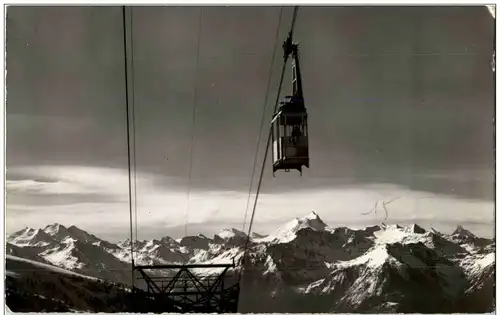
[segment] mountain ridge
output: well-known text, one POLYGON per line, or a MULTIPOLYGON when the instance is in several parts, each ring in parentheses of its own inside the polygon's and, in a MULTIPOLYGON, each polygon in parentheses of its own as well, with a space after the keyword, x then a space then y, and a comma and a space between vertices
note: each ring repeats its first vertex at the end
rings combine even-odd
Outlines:
MULTIPOLYGON (((137 264, 142 265, 177 263, 229 263, 234 260, 237 266, 232 274, 242 272, 242 285, 257 290, 252 296, 241 294, 242 305, 253 312, 337 311, 344 312, 408 312, 430 312, 470 310, 477 312, 486 311, 494 305, 494 297, 485 299, 479 292, 489 292, 494 274, 494 240, 480 238, 461 226, 450 235, 433 230, 427 230, 416 224, 405 226, 393 225, 371 226, 361 229, 342 227, 333 228, 324 223, 315 211, 287 222, 266 236, 252 234, 248 246, 248 264, 242 270, 243 247, 248 234, 233 228, 224 229, 210 238, 200 234, 175 240, 168 236, 153 240, 134 241, 134 258, 137 264), (258 301, 272 300, 276 309, 267 309, 266 303, 252 304, 258 301), (422 290, 427 293, 418 295, 414 292, 422 290)), ((115 243, 108 242, 74 226, 68 228, 54 223, 43 229, 43 233, 27 228, 12 234, 8 237, 8 249, 11 253, 29 256, 72 271, 125 284, 130 282, 130 239, 115 243), (38 234, 49 244, 41 243, 38 234)))

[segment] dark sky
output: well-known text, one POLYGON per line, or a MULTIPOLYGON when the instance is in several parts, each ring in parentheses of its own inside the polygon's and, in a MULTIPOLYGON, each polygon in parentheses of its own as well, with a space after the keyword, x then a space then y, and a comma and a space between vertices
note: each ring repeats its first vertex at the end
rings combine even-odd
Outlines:
MULTIPOLYGON (((400 185, 409 189, 491 201, 493 197, 493 143, 494 75, 490 65, 494 42, 494 22, 485 7, 382 7, 301 7, 298 14, 295 37, 300 44, 304 91, 309 118, 311 168, 305 170, 302 179, 296 174, 279 175, 273 180, 268 162, 263 188, 270 192, 376 183, 400 185)), ((293 8, 285 7, 279 24, 280 7, 203 7, 164 7, 133 7, 133 52, 137 171, 164 176, 165 184, 175 183, 176 189, 185 190, 188 173, 192 126, 192 112, 196 101, 191 187, 197 189, 248 191, 270 70, 273 50, 277 46, 265 116, 268 121, 276 94, 282 60, 281 43, 289 29, 293 8), (279 41, 274 43, 278 27, 279 41)), ((122 11, 120 7, 9 7, 7 13, 7 168, 43 165, 76 165, 127 168, 122 11)), ((285 89, 289 89, 290 76, 287 72, 285 89)))

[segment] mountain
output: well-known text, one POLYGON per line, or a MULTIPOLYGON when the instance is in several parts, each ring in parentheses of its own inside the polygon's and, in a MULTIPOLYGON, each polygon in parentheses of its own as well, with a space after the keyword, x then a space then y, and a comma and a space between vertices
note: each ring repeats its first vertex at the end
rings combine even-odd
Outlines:
POLYGON ((214 241, 218 242, 222 242, 226 241, 230 239, 239 238, 246 238, 247 236, 245 233, 234 228, 230 228, 232 229, 224 229, 218 233, 214 235, 214 241))
POLYGON ((90 312, 126 312, 131 310, 130 299, 130 290, 122 286, 114 284, 92 277, 87 276, 50 265, 18 257, 6 255, 6 288, 5 293, 6 303, 10 310, 17 312, 73 312, 77 311, 90 312))
POLYGON ((58 223, 37 230, 26 228, 7 237, 7 253, 35 261, 46 263, 69 270, 77 270, 87 275, 107 279, 111 281, 126 283, 130 283, 130 265, 118 258, 113 254, 113 250, 122 250, 119 246, 100 239, 74 226, 68 228, 58 223))
MULTIPOLYGON (((314 211, 307 215, 287 222, 266 236, 252 234, 249 240, 245 233, 233 228, 224 229, 211 238, 201 235, 189 236, 176 240, 168 236, 152 240, 134 241, 133 248, 134 262, 141 265, 180 263, 228 263, 235 260, 237 267, 229 272, 229 277, 242 274, 239 307, 241 312, 409 312, 419 313, 432 312, 492 312, 495 303, 494 294, 495 240, 480 238, 461 226, 450 235, 432 229, 427 230, 415 224, 406 226, 371 226, 360 230, 344 227, 330 228, 314 211), (243 249, 247 241, 247 256, 243 262, 243 249)), ((53 224, 41 230, 25 229, 8 236, 7 253, 113 282, 126 284, 130 283, 131 241, 127 240, 113 244, 74 226, 67 228, 59 224, 53 224)), ((210 276, 215 271, 206 269, 201 276, 210 276)), ((167 275, 159 270, 151 275, 167 275)))
POLYGON ((451 236, 464 239, 471 239, 476 237, 473 233, 464 228, 460 225, 458 225, 454 232, 451 235, 451 236))
POLYGON ((33 229, 26 227, 26 228, 15 233, 7 237, 7 241, 20 247, 44 247, 56 244, 58 242, 54 239, 42 229, 33 229))
POLYGON ((250 238, 251 237, 253 239, 263 238, 266 237, 266 236, 256 232, 251 232, 250 238))

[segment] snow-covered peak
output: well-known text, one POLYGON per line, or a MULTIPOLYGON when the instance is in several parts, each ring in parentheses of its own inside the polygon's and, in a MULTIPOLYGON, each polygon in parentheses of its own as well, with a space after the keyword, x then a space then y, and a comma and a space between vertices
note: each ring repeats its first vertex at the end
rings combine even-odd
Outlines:
POLYGON ((303 229, 312 229, 318 231, 326 230, 325 229, 327 226, 321 219, 316 212, 312 211, 311 213, 301 218, 297 218, 285 224, 278 228, 275 232, 271 234, 267 237, 259 240, 261 242, 273 241, 279 243, 284 243, 289 242, 296 238, 296 233, 303 229))
POLYGON ((217 237, 219 237, 225 240, 236 237, 245 238, 246 236, 247 235, 243 232, 234 228, 229 228, 231 229, 224 229, 220 232, 216 234, 215 234, 214 238, 217 237))
POLYGON ((385 263, 389 261, 395 261, 395 259, 388 253, 386 245, 380 245, 374 247, 363 255, 355 259, 347 261, 339 262, 336 266, 345 267, 356 266, 361 265, 365 265, 372 268, 376 268, 380 267, 385 263))
POLYGON ((11 234, 7 236, 7 240, 10 241, 14 241, 16 238, 21 237, 25 237, 34 233, 35 231, 34 229, 27 227, 26 227, 23 229, 18 231, 11 234))
POLYGON ((475 238, 476 236, 471 232, 464 228, 460 225, 458 225, 454 232, 453 231, 452 236, 455 236, 467 238, 475 238))
POLYGON ((143 250, 150 251, 159 247, 160 246, 164 245, 161 241, 154 239, 147 241, 143 247, 143 250))
MULTIPOLYGON (((371 226, 361 229, 343 227, 329 228, 319 217, 317 213, 312 212, 305 216, 286 223, 268 237, 252 234, 252 243, 247 248, 249 266, 245 268, 245 274, 257 284, 255 291, 271 292, 280 298, 280 290, 286 293, 304 288, 304 294, 313 294, 313 302, 324 301, 325 307, 321 312, 362 312, 369 309, 396 312, 407 311, 405 297, 428 294, 422 300, 432 300, 433 296, 449 298, 468 288, 462 270, 466 272, 467 278, 478 287, 494 272, 494 240, 475 241, 480 238, 462 240, 431 229, 427 231, 417 225, 400 226, 390 225, 371 226), (383 303, 390 305, 380 308, 383 303)), ((188 236, 177 241, 167 236, 160 239, 137 241, 133 254, 130 250, 130 239, 119 243, 119 247, 105 241, 87 242, 94 236, 80 229, 55 224, 45 228, 55 235, 66 229, 71 235, 48 246, 37 248, 32 247, 20 248, 11 243, 9 254, 30 257, 38 257, 41 261, 94 276, 123 281, 129 277, 132 254, 136 265, 147 265, 177 263, 232 263, 234 258, 237 271, 242 269, 242 257, 246 234, 236 229, 225 229, 216 234, 213 240, 202 235, 188 236)), ((26 228, 11 235, 9 239, 24 237, 26 243, 43 236, 52 237, 43 231, 26 228)), ((211 275, 213 270, 206 268, 201 275, 211 275)))
POLYGON ((404 230, 410 233, 425 234, 426 232, 426 230, 417 224, 412 224, 403 228, 404 230))
POLYGON ((306 223, 311 227, 317 230, 321 230, 325 228, 327 226, 321 219, 318 214, 314 211, 313 211, 301 219, 297 219, 303 223, 306 223))
POLYGON ((71 237, 70 233, 66 227, 60 224, 56 223, 49 225, 42 230, 53 238, 59 241, 61 241, 68 237, 71 237))
MULTIPOLYGON (((118 245, 121 248, 125 249, 130 250, 131 241, 128 238, 123 241, 118 242, 117 246, 118 245)), ((134 245, 134 249, 138 249, 143 247, 147 242, 145 241, 135 240, 133 241, 134 245)))
POLYGON ((442 233, 436 229, 435 228, 431 228, 431 232, 434 234, 438 235, 442 235, 442 233))
POLYGON ((95 243, 102 242, 102 240, 95 236, 73 225, 68 228, 63 225, 58 223, 54 223, 47 226, 42 230, 49 235, 54 239, 61 242, 67 238, 71 238, 77 240, 87 243, 95 243))
POLYGON ((375 242, 381 244, 403 243, 401 244, 410 243, 427 242, 430 240, 429 233, 426 233, 423 229, 416 225, 406 226, 408 227, 402 227, 398 225, 387 225, 384 229, 374 232, 375 238, 375 242), (419 231, 424 231, 424 233, 415 232, 415 229, 419 231))
POLYGON ((8 241, 13 244, 20 247, 30 246, 39 247, 43 247, 54 243, 55 241, 51 236, 46 233, 41 229, 36 229, 26 228, 22 230, 15 233, 8 237, 8 241))
POLYGON ((394 266, 400 265, 403 263, 413 268, 419 268, 425 265, 414 255, 419 249, 426 248, 425 245, 410 242, 405 245, 395 242, 393 243, 380 243, 376 244, 368 250, 362 255, 354 259, 347 261, 343 261, 336 264, 337 266, 348 267, 363 265, 372 268, 377 268, 381 267, 385 264, 388 263, 394 266))
POLYGON ((51 235, 59 233, 62 231, 67 231, 67 228, 64 226, 58 223, 54 223, 54 224, 47 225, 43 230, 48 234, 51 235))
POLYGON ((81 241, 89 243, 92 243, 101 241, 101 239, 100 239, 94 235, 87 232, 73 225, 67 229, 67 230, 72 237, 81 241))

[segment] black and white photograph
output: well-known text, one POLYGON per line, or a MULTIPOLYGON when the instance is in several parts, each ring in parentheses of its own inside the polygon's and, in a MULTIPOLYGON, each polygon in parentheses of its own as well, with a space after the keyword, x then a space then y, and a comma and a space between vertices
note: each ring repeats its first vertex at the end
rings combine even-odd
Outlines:
POLYGON ((7 312, 176 313, 491 313, 495 311, 495 199, 496 6, 484 4, 307 4, 280 4, 76 3, 4 5, 5 23, 5 305, 7 312))

